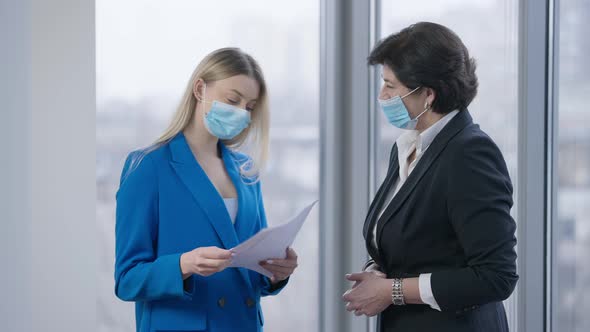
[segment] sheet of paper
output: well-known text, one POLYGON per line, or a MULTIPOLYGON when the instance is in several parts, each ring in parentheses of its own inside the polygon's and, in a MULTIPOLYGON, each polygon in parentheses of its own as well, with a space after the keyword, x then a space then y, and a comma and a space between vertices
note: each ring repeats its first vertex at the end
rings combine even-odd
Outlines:
POLYGON ((278 226, 266 228, 256 234, 236 247, 231 250, 235 253, 231 267, 243 267, 260 273, 270 278, 273 274, 259 265, 260 262, 272 258, 286 258, 286 251, 288 247, 292 245, 298 233, 313 207, 318 201, 316 200, 305 208, 294 217, 287 222, 278 226))

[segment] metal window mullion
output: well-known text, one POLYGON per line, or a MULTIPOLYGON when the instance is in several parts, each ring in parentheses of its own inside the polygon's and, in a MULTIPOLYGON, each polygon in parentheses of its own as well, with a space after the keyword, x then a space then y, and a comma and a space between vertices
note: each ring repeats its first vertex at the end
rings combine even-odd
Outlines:
POLYGON ((553 288, 555 282, 553 272, 554 260, 556 249, 553 245, 553 234, 555 234, 556 224, 558 222, 557 213, 558 171, 557 165, 558 145, 558 75, 558 40, 559 26, 558 22, 559 18, 559 0, 548 0, 548 41, 547 56, 548 60, 547 77, 547 137, 546 141, 547 153, 546 161, 547 173, 547 183, 546 202, 547 210, 546 227, 547 231, 546 236, 547 253, 546 258, 546 272, 547 281, 545 287, 546 297, 545 310, 546 314, 545 319, 546 331, 559 331, 555 324, 558 321, 553 319, 552 305, 554 304, 554 299, 557 299, 556 292, 553 288))
POLYGON ((550 0, 521 0, 519 14, 519 80, 518 171, 518 237, 519 271, 520 277, 518 299, 518 332, 547 331, 547 304, 550 299, 547 291, 548 281, 548 270, 547 258, 549 254, 547 240, 551 234, 548 225, 550 209, 546 206, 548 194, 551 190, 547 175, 548 169, 547 159, 551 148, 548 138, 548 127, 551 111, 547 82, 550 50, 549 35, 549 20, 550 0))
POLYGON ((367 329, 367 319, 347 313, 340 297, 351 284, 344 279, 344 274, 360 269, 366 257, 362 228, 365 214, 368 208, 370 195, 371 136, 369 107, 370 97, 370 73, 366 63, 371 34, 370 17, 371 3, 367 1, 341 0, 323 0, 321 4, 320 71, 320 106, 321 110, 320 159, 320 200, 320 307, 321 313, 319 330, 324 331, 362 331, 367 329))

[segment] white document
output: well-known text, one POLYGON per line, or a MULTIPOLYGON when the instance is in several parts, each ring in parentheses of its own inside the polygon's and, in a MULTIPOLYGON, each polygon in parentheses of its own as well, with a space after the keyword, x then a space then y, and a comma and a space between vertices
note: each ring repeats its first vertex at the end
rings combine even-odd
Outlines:
POLYGON ((281 225, 264 229, 236 247, 231 250, 235 253, 231 267, 243 267, 260 273, 270 278, 272 277, 272 273, 260 266, 259 263, 268 259, 276 258, 281 259, 286 258, 286 249, 294 243, 295 238, 313 207, 318 201, 316 200, 305 208, 289 221, 281 225))

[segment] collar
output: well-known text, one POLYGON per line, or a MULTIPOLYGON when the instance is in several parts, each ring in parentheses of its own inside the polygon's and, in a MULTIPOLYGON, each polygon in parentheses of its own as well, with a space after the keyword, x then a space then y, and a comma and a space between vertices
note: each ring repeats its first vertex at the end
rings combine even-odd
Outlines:
POLYGON ((414 144, 415 146, 417 155, 422 154, 430 145, 435 138, 442 130, 459 112, 458 110, 454 110, 443 117, 421 133, 416 130, 408 131, 399 136, 396 141, 399 151, 399 157, 407 158, 413 150, 414 144))

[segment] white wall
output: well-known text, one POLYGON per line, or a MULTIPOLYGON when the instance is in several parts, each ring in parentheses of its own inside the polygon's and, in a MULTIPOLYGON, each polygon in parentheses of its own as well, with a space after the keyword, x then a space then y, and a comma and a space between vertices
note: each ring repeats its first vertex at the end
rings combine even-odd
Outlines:
POLYGON ((26 15, 28 9, 26 2, 9 1, 1 0, 0 6, 0 140, 2 147, 0 153, 0 259, 2 263, 0 269, 0 320, 5 331, 28 331, 31 327, 24 318, 30 314, 29 303, 30 290, 27 286, 29 283, 30 267, 27 262, 30 258, 30 167, 30 151, 31 137, 30 132, 29 71, 30 55, 29 46, 26 40, 30 29, 26 15))
POLYGON ((96 305, 95 184, 95 136, 94 1, 86 0, 41 1, 0 0, 0 138, 5 147, 0 153, 0 215, 2 227, 0 233, 0 254, 2 258, 0 277, 0 320, 3 331, 90 331, 95 329, 96 305))

